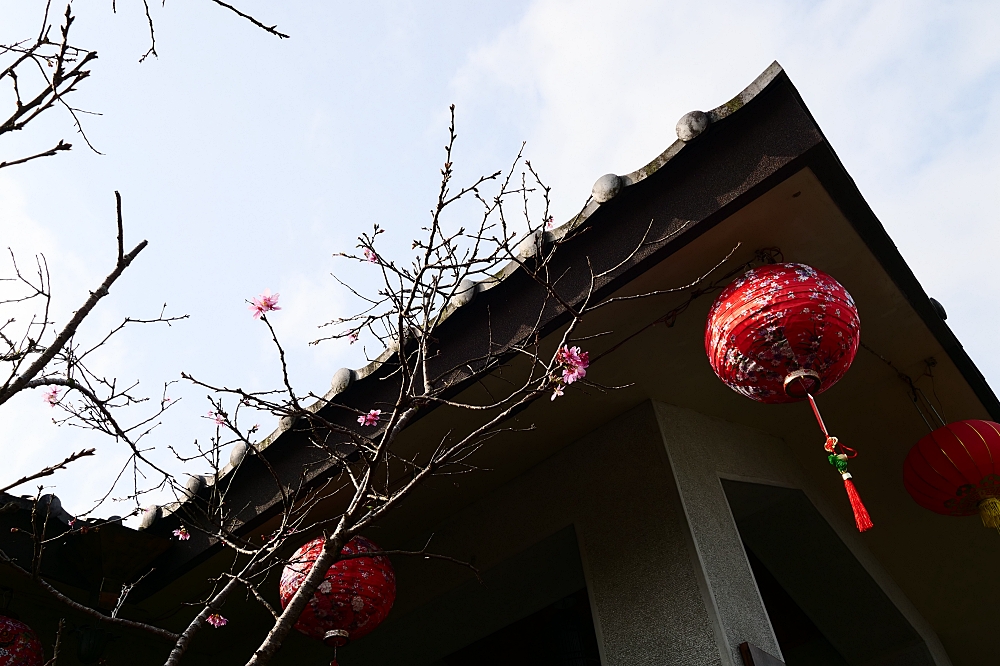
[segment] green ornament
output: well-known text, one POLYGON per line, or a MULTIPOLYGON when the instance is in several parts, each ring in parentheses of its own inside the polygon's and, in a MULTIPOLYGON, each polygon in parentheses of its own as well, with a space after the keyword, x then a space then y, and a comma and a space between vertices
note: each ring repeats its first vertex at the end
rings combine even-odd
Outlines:
POLYGON ((842 474, 846 472, 848 465, 847 460, 841 459, 838 455, 834 454, 830 454, 828 457, 828 462, 838 470, 842 474))

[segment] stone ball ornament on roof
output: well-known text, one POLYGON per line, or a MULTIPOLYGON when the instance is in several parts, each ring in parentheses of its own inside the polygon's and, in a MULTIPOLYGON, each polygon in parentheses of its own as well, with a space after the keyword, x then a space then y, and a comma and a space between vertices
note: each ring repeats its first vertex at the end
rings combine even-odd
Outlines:
MULTIPOLYGON (((335 562, 328 570, 322 582, 306 606, 295 625, 297 630, 332 647, 342 646, 371 632, 385 619, 392 607, 396 594, 395 574, 387 556, 356 557, 360 554, 380 552, 380 548, 364 537, 356 536, 343 546, 341 554, 355 556, 335 562)), ((323 548, 326 539, 320 536, 299 548, 284 569, 280 578, 279 589, 281 605, 285 608, 308 574, 323 548)))
POLYGON ((592 196, 595 201, 599 203, 604 203, 611 200, 621 191, 623 183, 621 177, 615 174, 605 174, 596 181, 592 188, 592 196))
POLYGON ((353 383, 356 378, 356 374, 354 370, 347 368, 339 368, 334 374, 331 380, 331 391, 336 394, 340 394, 344 391, 353 383))
POLYGON ((676 125, 676 132, 678 137, 681 141, 688 142, 692 140, 704 132, 709 126, 711 121, 708 115, 702 111, 696 110, 686 114, 679 119, 676 125))
POLYGON ((844 376, 854 359, 860 342, 860 321, 855 303, 845 288, 831 276, 808 265, 797 263, 774 263, 749 270, 723 290, 710 309, 705 334, 705 348, 712 369, 725 384, 741 395, 762 403, 784 403, 808 400, 826 441, 824 445, 830 463, 842 476, 859 531, 865 531, 873 525, 847 470, 847 461, 857 454, 828 433, 814 398, 831 387, 844 376))
POLYGON ((926 435, 910 450, 903 464, 903 479, 905 488, 919 505, 931 511, 948 516, 969 516, 979 514, 984 526, 1000 530, 1000 424, 982 420, 965 420, 948 424, 926 435))
POLYGON ((36 634, 29 626, 18 620, 4 615, 0 615, 0 666, 42 666, 45 661, 41 644, 36 634))

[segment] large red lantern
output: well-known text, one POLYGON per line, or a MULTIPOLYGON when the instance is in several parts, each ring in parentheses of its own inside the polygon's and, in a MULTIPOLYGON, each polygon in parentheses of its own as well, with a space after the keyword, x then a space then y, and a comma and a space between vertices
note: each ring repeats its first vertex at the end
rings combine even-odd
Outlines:
POLYGON ((711 367, 725 384, 742 395, 763 403, 785 403, 808 399, 826 440, 824 447, 829 461, 842 475, 859 531, 868 530, 872 524, 847 471, 847 461, 856 455, 854 450, 842 445, 827 432, 814 398, 840 380, 854 360, 859 344, 860 323, 855 303, 845 288, 829 275, 810 266, 796 263, 776 263, 751 269, 724 289, 710 309, 705 335, 705 347, 711 367))
MULTIPOLYGON (((342 646, 371 632, 385 619, 393 604, 396 592, 395 575, 387 556, 379 555, 370 557, 354 557, 338 561, 329 568, 322 582, 295 624, 297 630, 332 647, 342 646)), ((323 549, 325 537, 318 537, 299 548, 288 565, 283 570, 279 585, 280 600, 283 609, 299 588, 323 549)), ((380 552, 378 546, 361 536, 356 536, 341 549, 343 555, 355 555, 359 553, 380 552)))
POLYGON ((949 516, 967 516, 979 513, 985 526, 1000 529, 1000 429, 1000 424, 981 420, 966 420, 949 424, 923 437, 908 453, 903 466, 904 485, 915 501, 926 509, 949 516))
POLYGON ((0 615, 0 666, 43 666, 44 657, 41 644, 33 630, 25 624, 15 619, 0 615))
POLYGON ((706 351, 713 370, 726 385, 744 396, 765 403, 793 402, 804 399, 807 393, 818 395, 833 385, 844 375, 854 359, 859 343, 859 317, 852 297, 837 281, 825 273, 804 264, 780 263, 752 269, 729 285, 717 298, 710 312, 705 337, 706 351))

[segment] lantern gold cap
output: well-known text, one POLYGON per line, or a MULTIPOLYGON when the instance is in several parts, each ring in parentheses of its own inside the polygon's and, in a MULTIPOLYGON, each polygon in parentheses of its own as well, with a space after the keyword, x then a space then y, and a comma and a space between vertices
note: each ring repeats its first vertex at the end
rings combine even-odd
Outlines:
POLYGON ((323 642, 330 647, 341 647, 345 645, 349 642, 349 635, 348 631, 341 629, 334 629, 332 630, 328 630, 324 635, 323 642))
POLYGON ((813 394, 817 393, 822 381, 820 374, 814 370, 808 369, 798 369, 787 374, 784 380, 783 385, 785 393, 790 397, 797 398, 804 398, 809 394, 813 394))

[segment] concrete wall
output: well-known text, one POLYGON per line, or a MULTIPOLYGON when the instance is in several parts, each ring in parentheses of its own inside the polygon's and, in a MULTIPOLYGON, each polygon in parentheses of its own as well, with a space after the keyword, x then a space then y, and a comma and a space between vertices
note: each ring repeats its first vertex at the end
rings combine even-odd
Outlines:
POLYGON ((341 663, 390 664, 431 664, 453 651, 545 606, 573 591, 575 566, 587 580, 604 666, 658 665, 711 666, 730 663, 720 651, 686 523, 673 484, 653 410, 648 403, 619 417, 435 528, 434 543, 439 552, 475 555, 477 566, 485 570, 488 588, 481 588, 457 567, 398 559, 397 570, 401 595, 390 619, 371 636, 343 649, 341 663), (572 525, 578 544, 577 559, 565 552, 563 534, 572 525), (550 553, 547 568, 531 552, 538 547, 550 553))
POLYGON ((476 582, 465 569, 444 563, 397 559, 400 598, 388 621, 369 637, 342 649, 342 663, 434 665, 452 652, 544 607, 587 584, 604 666, 646 665, 735 666, 741 663, 737 646, 746 640, 779 657, 780 651, 753 577, 720 477, 803 489, 879 587, 926 642, 938 666, 949 664, 935 637, 840 517, 805 486, 801 472, 784 452, 782 440, 688 410, 648 402, 619 417, 455 515, 433 530, 436 550, 472 559, 484 573, 485 587, 476 582))
MULTIPOLYGON (((660 403, 653 403, 670 463, 698 553, 731 654, 735 654, 739 642, 747 640, 780 657, 767 616, 761 616, 762 605, 721 478, 801 490, 807 499, 797 515, 778 524, 766 524, 770 534, 756 528, 760 549, 756 553, 850 664, 921 664, 952 665, 937 636, 864 545, 863 538, 854 528, 845 496, 842 505, 832 506, 806 479, 801 469, 785 451, 785 441, 686 409, 660 403), (831 540, 830 547, 805 561, 807 547, 819 547, 820 536, 831 540), (786 539, 783 552, 779 552, 780 539, 786 539), (880 605, 884 610, 880 613, 871 612, 880 605), (814 566, 806 573, 805 564, 814 566)), ((826 464, 820 453, 817 464, 826 464)), ((756 517, 747 515, 748 525, 756 517)))

